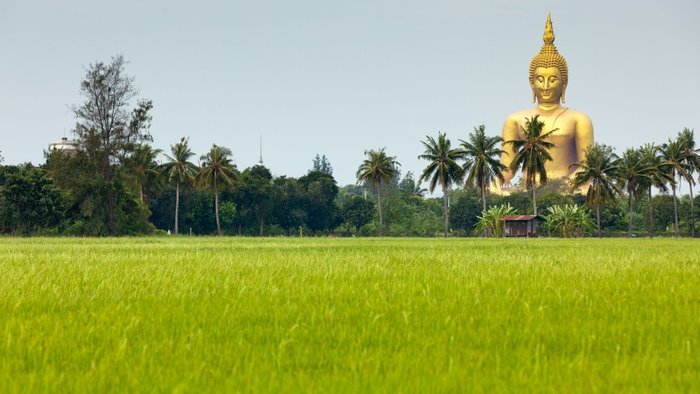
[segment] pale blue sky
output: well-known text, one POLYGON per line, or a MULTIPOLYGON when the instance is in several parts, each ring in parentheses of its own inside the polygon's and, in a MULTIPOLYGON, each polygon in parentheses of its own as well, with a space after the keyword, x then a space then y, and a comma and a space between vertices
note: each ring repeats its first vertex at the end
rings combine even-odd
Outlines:
POLYGON ((259 136, 263 138, 263 160, 275 175, 301 176, 309 169, 315 153, 328 155, 340 185, 352 183, 365 149, 384 147, 403 164, 401 171, 419 173, 425 164, 416 158, 422 151, 419 140, 443 130, 455 142, 483 122, 490 134, 498 134, 508 113, 531 106, 527 74, 530 59, 540 50, 547 12, 551 11, 558 49, 567 59, 570 72, 567 105, 588 114, 593 120, 596 140, 622 149, 650 142, 663 142, 686 126, 700 131, 700 1, 547 1, 499 0, 476 2, 452 0, 412 1, 374 0, 339 1, 317 0, 273 1, 55 1, 28 2, 0 1, 0 46, 3 52, 0 76, 0 147, 6 163, 43 162, 42 150, 71 130, 76 122, 67 106, 81 102, 78 89, 86 65, 122 53, 130 63, 127 67, 143 97, 154 100, 152 132, 155 146, 166 150, 182 136, 188 136, 198 156, 215 143, 231 148, 240 169, 257 163, 259 136))

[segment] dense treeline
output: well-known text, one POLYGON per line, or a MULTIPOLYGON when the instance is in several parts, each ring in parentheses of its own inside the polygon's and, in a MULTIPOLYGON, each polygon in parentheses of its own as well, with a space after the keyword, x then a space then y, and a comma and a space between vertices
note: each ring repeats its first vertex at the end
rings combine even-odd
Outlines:
MULTIPOLYGON (((558 236, 609 235, 694 235, 700 200, 694 196, 693 188, 700 164, 692 130, 684 129, 676 138, 658 146, 651 144, 616 155, 613 148, 597 144, 590 147, 573 181, 547 179, 543 164, 548 158, 518 150, 534 144, 524 140, 507 141, 485 135, 485 126, 478 127, 455 147, 443 132, 422 141, 424 152, 418 157, 427 161, 426 168, 417 180, 410 171, 402 176, 399 162, 383 149, 365 151, 366 157, 358 166, 356 185, 338 186, 328 157, 316 155, 307 174, 299 178, 273 175, 262 163, 240 171, 233 163, 230 149, 214 144, 196 163, 187 138, 183 137, 164 152, 153 148, 149 129, 153 104, 148 100, 138 100, 132 78, 124 73, 125 60, 120 56, 107 63, 90 64, 80 88, 86 101, 72 108, 76 116, 75 147, 48 151, 44 165, 0 166, 0 232, 14 235, 51 234, 96 236, 165 233, 202 235, 289 236, 323 235, 346 236, 462 236, 501 235, 500 216, 513 213, 538 213, 548 219, 541 229, 545 234, 558 236), (508 197, 488 194, 489 185, 502 177, 505 168, 499 160, 501 144, 513 144, 517 154, 511 169, 533 168, 508 197), (426 199, 425 194, 439 188, 445 197, 426 199), (681 182, 687 186, 689 195, 680 195, 681 182), (428 190, 420 187, 426 181, 428 190), (585 195, 575 193, 587 189, 585 195)), ((537 117, 528 120, 527 137, 531 129, 545 153, 549 146, 537 117)))

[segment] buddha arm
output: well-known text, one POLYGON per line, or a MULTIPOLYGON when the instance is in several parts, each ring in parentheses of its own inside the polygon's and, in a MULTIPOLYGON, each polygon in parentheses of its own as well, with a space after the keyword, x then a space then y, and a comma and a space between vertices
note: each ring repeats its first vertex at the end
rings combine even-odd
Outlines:
MULTIPOLYGON (((588 147, 593 144, 593 128, 592 123, 589 117, 583 113, 579 113, 576 120, 575 146, 577 155, 576 162, 579 162, 585 159, 585 152, 588 147)), ((580 169, 576 169, 570 176, 571 176, 580 171, 580 169)))
POLYGON ((500 162, 508 168, 502 172, 505 180, 504 184, 508 184, 512 180, 516 173, 510 169, 510 164, 515 155, 515 150, 511 144, 506 144, 507 141, 518 139, 520 138, 518 118, 512 114, 506 120, 503 126, 502 132, 503 144, 503 150, 506 152, 501 155, 500 162))

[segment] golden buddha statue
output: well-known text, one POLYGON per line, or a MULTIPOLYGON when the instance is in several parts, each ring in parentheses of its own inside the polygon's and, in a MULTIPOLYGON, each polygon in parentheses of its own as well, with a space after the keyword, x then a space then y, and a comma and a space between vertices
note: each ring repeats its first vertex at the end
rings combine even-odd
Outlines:
MULTIPOLYGON (((590 118, 585 114, 560 105, 565 102, 565 93, 568 82, 568 69, 566 61, 554 45, 554 34, 550 16, 548 16, 544 34, 544 44, 539 52, 531 61, 529 71, 529 80, 532 91, 532 102, 537 103, 536 107, 513 113, 508 116, 503 126, 502 137, 504 141, 523 138, 522 128, 527 119, 539 114, 539 121, 544 122, 543 132, 556 130, 549 139, 556 146, 549 152, 554 160, 546 162, 545 167, 548 179, 563 178, 572 178, 577 170, 571 168, 571 164, 577 163, 585 158, 585 149, 593 143, 593 128, 590 118)), ((495 182, 491 191, 499 194, 510 194, 514 189, 511 182, 515 174, 509 167, 504 173, 505 183, 495 182)), ((501 162, 508 167, 515 154, 511 145, 506 144, 502 149, 508 153, 501 156, 501 162)))

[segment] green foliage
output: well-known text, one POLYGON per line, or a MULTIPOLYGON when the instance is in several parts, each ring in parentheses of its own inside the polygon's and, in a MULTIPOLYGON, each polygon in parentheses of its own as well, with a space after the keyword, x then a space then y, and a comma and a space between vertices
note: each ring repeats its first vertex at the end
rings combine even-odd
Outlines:
POLYGON ((472 235, 474 227, 477 222, 477 217, 482 214, 482 206, 479 195, 472 189, 469 191, 461 191, 450 193, 450 197, 452 202, 450 208, 449 215, 450 227, 454 230, 461 230, 464 235, 472 235))
POLYGON ((168 183, 175 183, 175 205, 174 224, 173 226, 175 235, 179 233, 179 216, 180 190, 182 186, 193 182, 197 169, 196 165, 189 160, 195 155, 189 147, 189 138, 182 137, 179 142, 171 146, 171 155, 166 155, 168 160, 162 167, 162 173, 165 177, 168 183))
POLYGON ((144 204, 147 172, 139 167, 144 164, 150 168, 151 161, 147 154, 139 156, 141 145, 152 140, 149 131, 153 104, 147 100, 138 101, 135 107, 129 108, 138 93, 131 78, 125 72, 125 61, 122 56, 116 56, 107 64, 100 62, 87 66, 85 76, 80 86, 80 91, 85 100, 82 104, 72 107, 77 120, 74 132, 78 146, 78 152, 53 151, 48 154, 46 168, 52 179, 68 198, 69 215, 82 225, 73 229, 81 228, 85 235, 127 235, 139 231, 148 232, 153 228, 148 221, 148 211, 144 204))
POLYGON ((563 194, 551 192, 540 194, 538 205, 543 211, 547 211, 550 207, 555 206, 575 205, 574 200, 572 195, 568 194, 563 194))
POLYGON ((661 194, 659 195, 653 196, 653 222, 655 230, 659 230, 664 231, 668 230, 672 231, 674 216, 673 197, 668 195, 661 194))
POLYGON ((516 214, 516 210, 509 205, 499 205, 497 206, 493 206, 481 213, 483 214, 477 217, 477 222, 475 226, 475 231, 478 233, 483 233, 491 237, 500 238, 504 236, 504 223, 501 219, 506 216, 516 214))
POLYGON ((339 190, 335 180, 332 175, 318 171, 310 171, 308 174, 299 178, 299 183, 303 188, 305 200, 306 226, 314 233, 328 232, 335 228, 340 222, 338 205, 337 207, 336 200, 339 190))
POLYGON ((64 221, 65 203, 63 196, 43 170, 26 163, 25 165, 0 167, 0 232, 15 234, 34 234, 58 227, 64 221))
POLYGON ((490 196, 490 201, 489 205, 509 205, 513 207, 517 213, 521 214, 525 214, 531 212, 532 204, 532 199, 530 194, 526 192, 514 192, 509 195, 505 196, 497 196, 499 195, 490 196))
POLYGON ((450 140, 446 138, 446 133, 438 133, 437 141, 431 136, 426 136, 426 141, 421 141, 424 147, 424 153, 418 156, 419 159, 429 160, 429 163, 418 180, 419 184, 425 180, 429 181, 428 189, 432 194, 437 184, 439 184, 443 193, 444 217, 444 237, 448 237, 449 227, 449 205, 446 198, 449 187, 453 184, 461 182, 463 174, 463 168, 456 162, 464 157, 464 151, 457 148, 452 150, 450 140))
POLYGON ((515 171, 522 170, 525 177, 527 186, 532 192, 533 196, 532 201, 534 214, 538 215, 536 192, 537 189, 536 184, 546 184, 548 179, 545 166, 545 162, 553 160, 549 150, 555 147, 554 143, 547 141, 556 129, 545 132, 543 131, 544 123, 538 120, 539 115, 536 115, 531 118, 526 119, 525 127, 521 126, 522 139, 516 139, 504 142, 504 144, 511 145, 515 154, 511 162, 510 167, 511 171, 515 171))
POLYGON ((573 165, 577 170, 572 186, 575 188, 588 188, 586 196, 586 204, 591 208, 595 209, 597 221, 597 232, 599 237, 601 236, 602 226, 601 211, 606 205, 615 201, 616 197, 620 192, 617 183, 620 178, 618 162, 619 158, 614 153, 611 147, 599 144, 595 144, 588 147, 585 152, 586 158, 582 161, 573 165))
POLYGON ((500 136, 488 137, 485 134, 485 126, 481 125, 469 134, 469 141, 460 140, 461 145, 465 161, 463 165, 463 170, 466 175, 465 187, 471 187, 478 188, 481 192, 482 206, 482 210, 486 210, 486 191, 490 183, 497 179, 504 182, 503 172, 508 168, 500 162, 500 156, 506 153, 499 145, 503 140, 500 136))
POLYGON ((238 173, 234 164, 232 164, 232 153, 230 149, 213 144, 210 150, 207 154, 201 156, 200 160, 202 164, 198 172, 195 177, 195 184, 200 187, 210 189, 214 196, 214 206, 217 234, 222 235, 219 213, 219 192, 227 188, 231 188, 238 177, 238 173))
POLYGON ((358 184, 363 183, 371 185, 376 193, 377 197, 377 206, 379 217, 379 221, 378 230, 381 236, 383 224, 381 195, 382 187, 388 183, 399 174, 398 168, 400 164, 395 157, 387 155, 384 147, 377 151, 373 150, 365 151, 366 158, 359 167, 356 174, 358 184))
POLYGON ((374 215, 374 203, 370 200, 365 199, 357 196, 353 196, 344 203, 341 209, 341 215, 344 222, 349 224, 354 227, 356 233, 361 227, 371 222, 374 215))
POLYGON ((592 219, 589 211, 585 208, 577 205, 569 204, 565 205, 555 205, 546 209, 548 213, 545 218, 546 220, 542 227, 551 235, 555 235, 565 238, 578 237, 582 237, 586 234, 591 232, 595 229, 595 225, 592 219))
POLYGON ((242 211, 254 220, 257 225, 257 232, 259 236, 263 236, 265 222, 269 220, 273 207, 273 200, 274 190, 272 180, 272 176, 269 170, 261 164, 245 169, 241 175, 241 187, 238 196, 239 205, 242 211))
POLYGON ((318 172, 331 176, 333 175, 333 170, 332 166, 330 162, 325 155, 321 156, 320 157, 317 153, 313 160, 313 166, 311 171, 318 172))
POLYGON ((402 180, 398 183, 398 188, 400 192, 407 196, 424 197, 428 190, 422 187, 420 182, 415 181, 413 173, 410 171, 408 171, 402 180))
POLYGON ((307 219, 307 207, 304 187, 300 185, 298 179, 282 176, 273 180, 274 193, 272 213, 273 222, 285 230, 286 234, 289 236, 298 231, 299 227, 304 227, 307 219))

